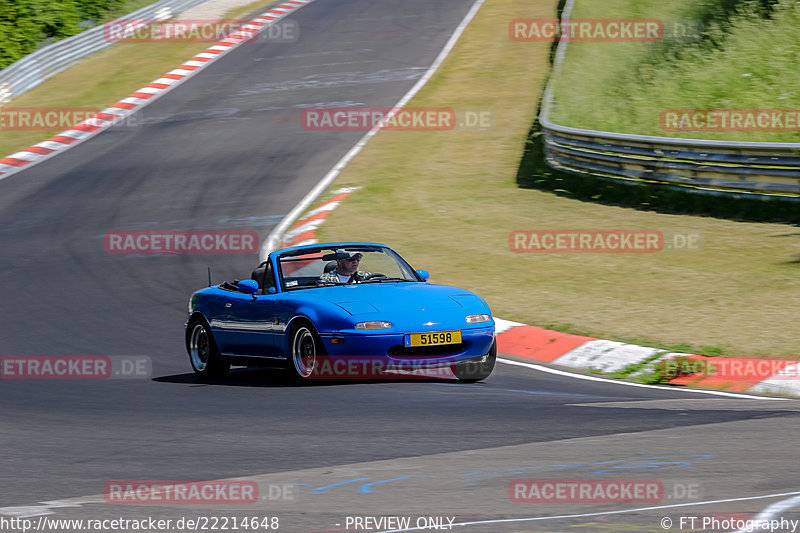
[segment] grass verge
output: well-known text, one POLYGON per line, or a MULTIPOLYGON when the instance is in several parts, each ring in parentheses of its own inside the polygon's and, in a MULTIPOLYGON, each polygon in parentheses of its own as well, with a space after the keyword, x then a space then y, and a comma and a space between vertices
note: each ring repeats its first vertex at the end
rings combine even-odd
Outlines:
POLYGON ((544 83, 549 72, 548 43, 516 43, 508 37, 508 23, 515 18, 553 17, 557 3, 550 0, 488 0, 436 76, 408 106, 491 109, 495 123, 489 129, 436 132, 380 132, 341 174, 335 186, 363 186, 334 211, 318 233, 321 240, 360 240, 390 243, 416 267, 430 270, 433 282, 462 286, 485 297, 498 317, 530 324, 570 329, 596 337, 613 339, 636 338, 652 345, 687 345, 736 356, 796 358, 800 332, 795 323, 800 311, 800 230, 789 225, 736 222, 703 217, 650 212, 587 202, 517 187, 516 178, 544 83), (515 229, 569 229, 650 228, 667 232, 699 232, 703 238, 703 249, 692 253, 664 252, 653 254, 518 254, 509 250, 509 233, 515 229))
POLYGON ((799 109, 800 103, 800 42, 797 38, 797 29, 800 25, 800 5, 794 0, 780 0, 767 10, 755 6, 772 2, 732 0, 726 2, 683 0, 608 0, 601 2, 577 0, 572 18, 654 18, 664 20, 668 38, 660 42, 571 42, 568 48, 563 67, 554 84, 555 105, 552 118, 558 124, 600 130, 661 136, 745 141, 800 142, 800 128, 782 132, 754 131, 675 132, 662 130, 661 115, 665 109, 799 109), (675 37, 674 27, 689 28, 702 22, 702 33, 694 30, 682 37, 675 37))

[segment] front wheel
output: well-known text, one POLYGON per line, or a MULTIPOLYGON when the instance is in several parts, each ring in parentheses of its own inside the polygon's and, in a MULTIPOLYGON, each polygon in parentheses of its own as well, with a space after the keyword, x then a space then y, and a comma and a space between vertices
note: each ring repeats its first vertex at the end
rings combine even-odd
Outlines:
POLYGON ((496 339, 490 349, 483 362, 478 359, 463 361, 452 365, 451 369, 458 380, 467 383, 474 383, 485 379, 489 377, 493 370, 496 362, 497 350, 496 339))
POLYGON ((191 365, 195 373, 199 376, 205 378, 224 378, 228 373, 231 364, 221 356, 211 333, 210 329, 203 320, 197 319, 190 323, 188 330, 187 341, 187 348, 191 365))
POLYGON ((303 383, 309 381, 318 369, 321 359, 324 354, 324 350, 321 340, 312 326, 306 323, 302 323, 294 329, 291 338, 291 357, 296 381, 303 383))

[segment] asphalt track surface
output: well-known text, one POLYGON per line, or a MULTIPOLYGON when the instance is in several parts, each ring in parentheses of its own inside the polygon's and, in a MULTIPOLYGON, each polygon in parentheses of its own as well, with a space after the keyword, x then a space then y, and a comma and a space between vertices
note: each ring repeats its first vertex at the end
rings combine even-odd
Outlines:
POLYGON ((466 0, 319 0, 294 14, 302 33, 298 43, 249 43, 141 111, 138 124, 115 128, 57 157, 0 182, 0 270, 4 284, 0 309, 0 355, 75 355, 148 356, 153 375, 145 380, 0 381, 0 517, 47 515, 60 518, 220 516, 278 516, 282 531, 344 530, 346 515, 451 516, 456 522, 532 517, 545 520, 464 526, 472 531, 662 531, 658 519, 715 512, 750 516, 789 496, 711 504, 700 502, 798 491, 794 438, 798 421, 796 402, 722 398, 580 380, 502 364, 484 384, 460 385, 445 381, 339 382, 296 387, 283 372, 238 370, 223 382, 203 383, 191 375, 182 340, 188 294, 204 284, 210 265, 216 281, 246 276, 258 258, 254 255, 110 255, 103 250, 103 234, 113 230, 253 229, 263 237, 363 134, 304 132, 298 123, 302 108, 312 106, 393 106, 425 71, 473 3, 466 0), (98 497, 109 480, 211 480, 242 477, 261 483, 263 501, 247 506, 216 507, 107 505, 98 497), (662 503, 513 503, 508 498, 509 482, 518 479, 658 479, 666 490, 662 503), (557 519, 557 515, 593 513, 683 503, 698 506, 557 519), (292 494, 270 500, 269 484, 293 486, 292 494), (62 499, 61 507, 38 503, 62 499))

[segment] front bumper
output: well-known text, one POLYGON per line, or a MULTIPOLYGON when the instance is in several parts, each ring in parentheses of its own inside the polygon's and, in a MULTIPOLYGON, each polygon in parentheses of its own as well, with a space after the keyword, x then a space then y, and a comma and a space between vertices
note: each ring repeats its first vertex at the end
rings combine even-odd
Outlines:
POLYGON ((369 360, 382 360, 394 366, 424 367, 431 368, 447 366, 457 362, 485 356, 490 350, 495 337, 494 325, 476 328, 462 329, 462 343, 458 344, 427 347, 409 348, 404 347, 405 333, 392 333, 382 334, 373 332, 325 334, 321 335, 326 352, 330 357, 369 360), (335 338, 338 342, 333 342, 335 338))

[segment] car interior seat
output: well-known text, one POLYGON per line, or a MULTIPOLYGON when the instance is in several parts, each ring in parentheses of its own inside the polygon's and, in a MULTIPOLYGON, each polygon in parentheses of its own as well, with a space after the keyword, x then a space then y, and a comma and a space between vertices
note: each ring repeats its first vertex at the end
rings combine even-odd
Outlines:
POLYGON ((266 272, 266 260, 253 270, 251 275, 251 279, 257 281, 259 288, 258 294, 263 294, 263 290, 266 272))

